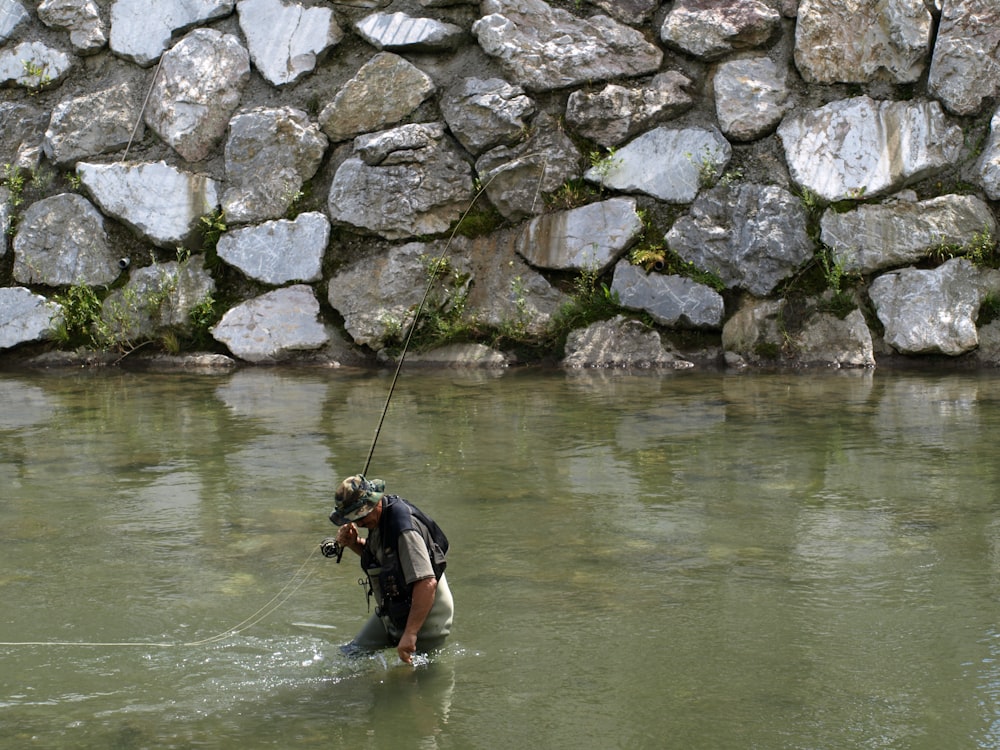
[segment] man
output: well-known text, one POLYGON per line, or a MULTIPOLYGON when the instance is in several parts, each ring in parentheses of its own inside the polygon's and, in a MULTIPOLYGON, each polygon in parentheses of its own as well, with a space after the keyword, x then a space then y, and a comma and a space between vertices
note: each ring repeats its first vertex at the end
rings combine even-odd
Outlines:
MULTIPOLYGON (((425 652, 441 646, 450 632, 454 610, 453 600, 444 575, 448 540, 435 522, 414 506, 398 496, 384 494, 385 484, 383 480, 368 480, 359 475, 350 477, 341 482, 335 493, 335 507, 330 516, 331 521, 340 527, 334 542, 344 549, 349 548, 360 556, 369 603, 374 596, 375 611, 347 649, 374 650, 395 646, 400 660, 412 665, 412 655, 418 650, 425 652), (360 538, 358 526, 368 529, 367 538, 360 538)), ((321 544, 325 555, 335 554, 331 540, 327 539, 321 544)))

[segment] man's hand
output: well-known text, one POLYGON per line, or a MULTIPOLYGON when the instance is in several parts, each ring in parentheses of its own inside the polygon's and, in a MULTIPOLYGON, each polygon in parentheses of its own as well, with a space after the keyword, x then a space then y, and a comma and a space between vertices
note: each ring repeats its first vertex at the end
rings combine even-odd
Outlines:
POLYGON ((412 656, 416 650, 416 634, 404 633, 397 646, 397 652, 400 659, 407 664, 412 664, 412 656))
POLYGON ((359 538, 357 528, 354 523, 347 523, 339 528, 336 538, 337 541, 342 547, 354 549, 357 544, 359 538))
POLYGON ((412 664, 412 655, 416 650, 417 634, 423 625, 435 599, 437 582, 434 577, 417 580, 413 585, 411 606, 406 627, 397 647, 397 651, 400 658, 405 664, 412 664))

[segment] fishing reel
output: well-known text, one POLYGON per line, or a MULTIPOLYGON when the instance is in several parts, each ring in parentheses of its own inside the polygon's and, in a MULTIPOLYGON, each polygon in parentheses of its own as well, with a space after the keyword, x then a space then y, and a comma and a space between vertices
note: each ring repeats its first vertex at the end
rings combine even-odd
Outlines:
POLYGON ((336 563, 340 563, 345 549, 333 537, 329 537, 322 540, 320 544, 321 553, 328 558, 336 558, 336 563))

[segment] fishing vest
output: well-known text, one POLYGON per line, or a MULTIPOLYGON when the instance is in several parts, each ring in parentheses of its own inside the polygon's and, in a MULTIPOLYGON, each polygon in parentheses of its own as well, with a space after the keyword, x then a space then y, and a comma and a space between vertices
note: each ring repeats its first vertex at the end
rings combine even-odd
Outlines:
POLYGON ((389 618, 395 628, 402 632, 405 628, 412 602, 413 585, 406 583, 398 552, 398 541, 402 531, 415 530, 420 534, 424 541, 436 580, 440 580, 447 566, 446 557, 449 546, 448 539, 435 521, 409 502, 395 495, 387 495, 382 497, 382 514, 379 522, 380 540, 385 562, 380 564, 377 556, 367 545, 362 549, 361 566, 367 578, 367 595, 370 599, 374 591, 372 578, 377 577, 381 594, 380 601, 376 602, 376 615, 389 618))

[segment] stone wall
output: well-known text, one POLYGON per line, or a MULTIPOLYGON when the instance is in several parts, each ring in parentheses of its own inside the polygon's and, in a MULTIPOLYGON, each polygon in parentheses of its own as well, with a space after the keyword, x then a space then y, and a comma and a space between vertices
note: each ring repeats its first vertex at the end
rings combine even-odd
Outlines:
POLYGON ((1000 360, 996 213, 1000 180, 1000 122, 994 115, 1000 76, 1000 7, 988 0, 869 2, 769 0, 400 0, 42 0, 0 0, 0 361, 54 362, 55 352, 83 345, 122 354, 214 349, 228 362, 373 363, 400 341, 417 309, 461 342, 411 356, 424 362, 504 365, 525 342, 537 345, 532 355, 572 366, 813 365, 863 367, 902 362, 993 365, 1000 360), (588 321, 582 298, 604 290, 604 304, 588 321), (579 327, 554 335, 573 315, 581 313, 579 327))

